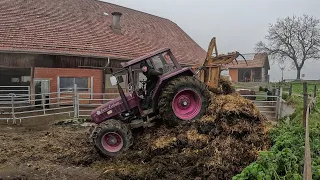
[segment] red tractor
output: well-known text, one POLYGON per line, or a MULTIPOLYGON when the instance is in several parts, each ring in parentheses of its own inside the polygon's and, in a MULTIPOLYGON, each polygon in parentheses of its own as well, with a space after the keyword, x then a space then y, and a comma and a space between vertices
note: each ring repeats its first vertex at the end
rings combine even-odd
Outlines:
POLYGON ((96 125, 91 129, 90 138, 99 152, 106 156, 116 156, 125 151, 132 145, 132 137, 131 128, 148 127, 153 125, 155 121, 161 119, 168 125, 175 125, 181 122, 188 122, 193 121, 201 117, 207 108, 210 102, 210 93, 205 84, 200 81, 192 69, 188 67, 182 67, 177 61, 170 50, 166 48, 151 53, 133 60, 121 64, 123 69, 117 72, 113 73, 110 79, 112 85, 117 86, 120 95, 121 96, 99 107, 92 111, 91 116, 96 125), (146 82, 141 80, 143 70, 140 66, 142 62, 146 62, 155 70, 160 73, 156 81, 156 84, 151 92, 152 99, 150 107, 146 109, 141 108, 146 99, 146 89, 144 85, 146 82), (125 93, 119 84, 123 82, 122 77, 125 73, 128 78, 129 93, 125 93))

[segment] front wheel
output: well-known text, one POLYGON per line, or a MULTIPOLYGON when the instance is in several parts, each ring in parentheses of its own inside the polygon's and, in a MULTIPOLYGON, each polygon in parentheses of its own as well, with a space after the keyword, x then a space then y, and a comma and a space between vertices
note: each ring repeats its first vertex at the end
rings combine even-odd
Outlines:
POLYGON ((111 156, 117 156, 128 149, 131 146, 132 142, 132 135, 131 131, 127 125, 119 121, 115 120, 107 120, 107 121, 100 124, 97 128, 94 136, 93 139, 94 144, 99 153, 106 157, 111 156))
POLYGON ((203 115, 209 104, 210 100, 210 94, 205 85, 197 79, 189 76, 180 77, 173 80, 169 82, 162 92, 160 96, 158 105, 160 114, 164 120, 165 123, 170 126, 176 125, 180 122, 186 122, 194 120, 199 118, 203 115))

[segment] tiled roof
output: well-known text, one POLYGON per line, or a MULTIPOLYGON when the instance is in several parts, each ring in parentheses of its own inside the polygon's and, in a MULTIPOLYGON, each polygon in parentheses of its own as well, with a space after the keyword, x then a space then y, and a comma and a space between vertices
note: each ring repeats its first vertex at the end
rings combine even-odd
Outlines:
POLYGON ((249 68, 264 67, 266 63, 268 69, 270 68, 269 66, 269 62, 268 57, 266 53, 258 53, 254 55, 253 59, 246 59, 247 61, 247 65, 246 62, 243 60, 238 60, 238 65, 234 60, 232 65, 232 63, 226 65, 226 67, 231 69, 232 68, 249 68))
POLYGON ((116 58, 132 59, 161 48, 170 47, 180 63, 191 64, 202 62, 206 56, 206 52, 195 42, 176 24, 169 20, 145 13, 116 5, 96 0, 0 0, 0 51, 27 51, 45 53, 49 54, 54 53, 58 53, 74 55, 97 56, 108 56, 116 58), (112 23, 112 12, 122 12, 120 23, 122 27, 122 34, 115 34, 110 27, 112 23), (108 16, 103 14, 108 12, 108 16))

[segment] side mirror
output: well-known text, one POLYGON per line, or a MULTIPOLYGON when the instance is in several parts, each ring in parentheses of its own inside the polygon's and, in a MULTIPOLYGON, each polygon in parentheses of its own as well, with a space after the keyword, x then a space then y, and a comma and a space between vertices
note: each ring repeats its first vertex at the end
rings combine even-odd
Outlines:
POLYGON ((117 85, 117 78, 115 76, 111 76, 110 79, 111 85, 113 86, 117 85))

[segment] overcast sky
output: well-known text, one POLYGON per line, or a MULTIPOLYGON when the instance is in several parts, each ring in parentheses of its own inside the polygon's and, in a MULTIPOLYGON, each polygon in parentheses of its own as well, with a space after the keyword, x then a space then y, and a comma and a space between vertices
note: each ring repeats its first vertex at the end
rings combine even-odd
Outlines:
MULTIPOLYGON (((233 51, 238 51, 241 53, 253 53, 255 44, 265 36, 268 29, 269 23, 275 23, 278 17, 282 18, 287 16, 307 14, 320 18, 320 0, 104 0, 104 1, 138 10, 169 19, 177 24, 199 44, 203 48, 206 50, 210 41, 213 36, 217 37, 217 44, 219 53, 225 53, 233 51)), ((304 65, 302 72, 306 79, 320 79, 320 73, 318 73, 320 66, 320 59, 319 62, 310 61, 304 65)), ((281 79, 281 72, 277 64, 273 64, 269 73, 271 82, 272 81, 281 79)), ((284 78, 291 79, 296 77, 296 70, 286 70, 284 74, 284 78)))

